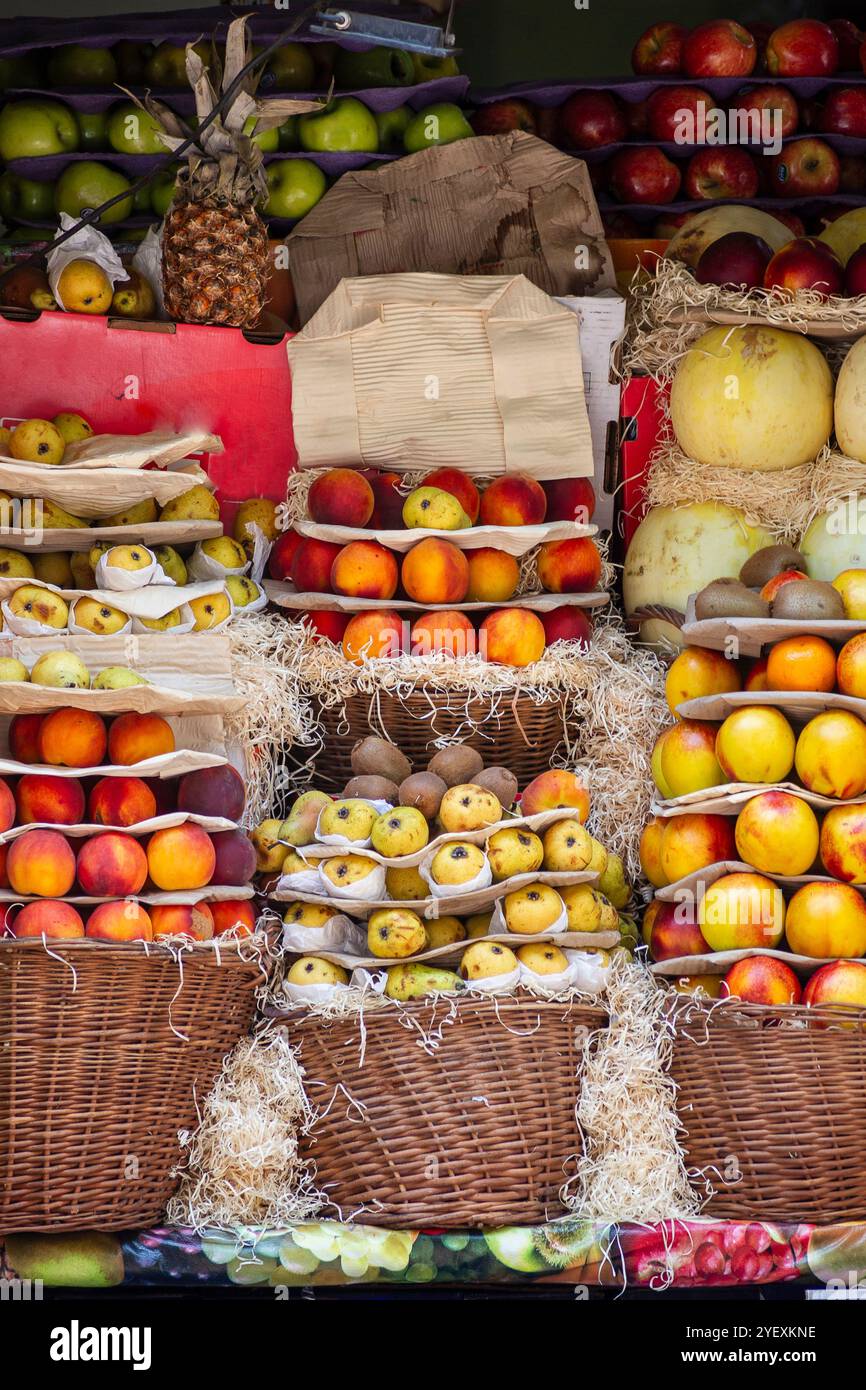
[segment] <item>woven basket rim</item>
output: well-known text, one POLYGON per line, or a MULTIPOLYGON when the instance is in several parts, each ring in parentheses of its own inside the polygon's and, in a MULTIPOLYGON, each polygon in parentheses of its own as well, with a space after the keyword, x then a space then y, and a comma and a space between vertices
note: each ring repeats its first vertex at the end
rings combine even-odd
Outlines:
MULTIPOLYGON (((668 1018, 676 1027, 687 1027, 694 1022, 735 1027, 747 1022, 765 1023, 775 1019, 781 1022, 795 1023, 801 1022, 830 1027, 835 1023, 842 1031, 859 1033, 866 1030, 866 1006, 827 1003, 815 1005, 791 1004, 764 1004, 748 1003, 734 996, 724 999, 707 1000, 689 996, 676 995, 672 998, 668 1010, 668 1018)), ((779 1029, 780 1036, 785 1036, 787 1030, 779 1029)))
POLYGON ((398 1014, 420 1015, 442 1004, 446 1007, 448 1017, 453 1018, 452 1007, 457 1010, 471 1008, 498 1015, 505 1010, 512 1012, 529 1008, 543 1011, 564 1013, 577 1009, 597 1015, 601 1026, 607 1026, 609 1015, 606 1008, 578 997, 567 999, 553 999, 534 994, 530 991, 519 989, 512 994, 492 996, 468 990, 453 994, 434 995, 411 1001, 388 1000, 389 1008, 361 1009, 354 1013, 324 1017, 315 1013, 300 1018, 301 1009, 268 1014, 269 1020, 278 1024, 291 1025, 295 1029, 331 1027, 338 1024, 356 1027, 362 1017, 365 1029, 379 1022, 393 1022, 398 1014))

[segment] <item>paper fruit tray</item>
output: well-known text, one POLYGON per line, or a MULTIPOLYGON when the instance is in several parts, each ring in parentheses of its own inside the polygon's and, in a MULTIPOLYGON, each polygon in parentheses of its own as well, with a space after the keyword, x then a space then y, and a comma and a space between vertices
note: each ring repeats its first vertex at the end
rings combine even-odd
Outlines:
POLYGON ((842 620, 806 620, 730 617, 696 620, 694 610, 695 595, 688 598, 685 620, 681 629, 684 641, 688 644, 722 651, 729 650, 732 638, 736 641, 739 656, 759 656, 764 647, 788 637, 804 635, 822 636, 831 643, 841 644, 866 629, 866 621, 842 620))
POLYGON ((786 716, 796 721, 806 721, 825 710, 846 710, 866 720, 866 699, 835 692, 739 691, 715 696, 707 696, 686 701, 678 706, 678 714, 689 719, 712 721, 722 721, 735 710, 746 706, 761 705, 779 708, 786 716))
POLYGON ((136 543, 150 546, 167 545, 175 547, 221 536, 224 528, 220 521, 158 521, 132 526, 99 526, 96 520, 89 526, 70 528, 46 528, 38 532, 42 540, 34 546, 35 528, 11 526, 2 528, 3 545, 13 548, 43 552, 89 550, 96 542, 112 542, 118 544, 136 543))
POLYGON ((93 823, 64 824, 36 822, 16 825, 0 834, 0 845, 7 845, 31 830, 49 830, 56 831, 69 839, 86 839, 113 831, 138 839, 151 835, 162 829, 167 829, 188 823, 198 826, 210 834, 237 829, 236 823, 226 818, 206 816, 180 811, 166 813, 128 826, 115 826, 93 823))
MULTIPOLYGON (((18 589, 24 587, 36 587, 58 595, 70 606, 79 598, 90 597, 100 603, 118 609, 131 617, 157 619, 195 599, 225 591, 225 579, 214 579, 181 586, 170 583, 150 584, 126 591, 115 589, 85 589, 59 588, 38 579, 19 576, 1 576, 0 581, 0 603, 8 602, 18 589)), ((63 629, 46 629, 44 636, 51 636, 52 632, 62 633, 63 629)))
POLYGON ((424 528, 405 528, 379 531, 318 523, 308 520, 293 522, 293 529, 302 535, 340 544, 361 540, 375 540, 390 550, 403 554, 425 539, 437 538, 449 541, 461 550, 489 547, 506 552, 518 558, 543 543, 568 539, 589 538, 597 535, 597 526, 569 521, 557 521, 535 525, 509 526, 480 525, 456 530, 440 530, 424 528))
MULTIPOLYGON (((765 872, 743 861, 718 861, 655 891, 655 898, 665 902, 700 901, 709 887, 722 876, 733 873, 746 873, 767 878, 788 892, 794 892, 803 885, 815 882, 833 884, 843 882, 825 874, 808 874, 796 876, 789 876, 765 872)), ((846 884, 861 893, 866 896, 866 884, 846 884)))
POLYGON ((342 914, 365 921, 373 912, 381 909, 404 908, 415 912, 425 920, 434 920, 438 917, 456 915, 471 915, 493 907, 502 898, 510 893, 534 883, 545 884, 554 888, 568 887, 580 884, 598 884, 599 875, 585 871, 570 873, 537 871, 514 876, 510 879, 465 893, 456 893, 446 896, 411 900, 335 898, 324 893, 293 891, 278 884, 269 896, 276 902, 298 901, 321 905, 329 904, 342 914))
MULTIPOLYGON (((27 464, 9 454, 0 453, 0 467, 8 466, 14 469, 33 469, 39 474, 100 469, 127 470, 140 470, 152 465, 161 469, 170 468, 179 463, 188 462, 196 455, 224 452, 220 438, 207 431, 195 430, 178 433, 164 429, 137 434, 115 435, 94 435, 67 445, 60 464, 27 464)), ((21 417, 3 416, 0 422, 2 426, 13 429, 21 421, 21 417)))
POLYGON ((793 794, 805 801, 816 810, 824 810, 839 806, 857 805, 866 802, 866 794, 844 800, 830 798, 792 782, 775 783, 729 783, 692 792, 667 800, 654 795, 651 804, 651 814, 663 818, 690 813, 700 813, 726 815, 738 815, 744 804, 755 796, 771 790, 779 790, 793 794))
MULTIPOLYGON (((286 948, 291 955, 313 954, 350 970, 359 968, 373 970, 387 969, 392 966, 433 962, 443 963, 459 961, 463 953, 473 944, 473 940, 465 940, 419 952, 407 957, 384 958, 325 949, 303 952, 294 948, 286 948)), ((561 949, 594 950, 609 950, 619 945, 620 938, 617 932, 583 933, 566 932, 558 934, 517 935, 492 933, 477 940, 508 945, 514 951, 525 945, 542 942, 555 945, 561 949)))
MULTIPOLYGON (((178 905, 194 905, 201 902, 248 900, 256 895, 251 885, 212 885, 193 890, 157 891, 143 891, 129 896, 145 906, 178 905)), ((124 899, 99 897, 69 893, 63 895, 63 901, 77 907, 95 905, 109 901, 124 901, 124 899)), ((0 903, 13 903, 46 902, 46 897, 17 894, 11 890, 0 889, 0 903)))
POLYGON ((172 469, 139 469, 57 467, 0 461, 0 490, 14 496, 49 499, 73 515, 88 519, 110 516, 152 497, 160 507, 189 491, 196 485, 202 485, 213 491, 213 485, 199 465, 194 463, 172 469))
POLYGON ((452 611, 456 606, 462 612, 484 612, 506 608, 528 609, 543 612, 567 605, 583 608, 594 608, 606 605, 609 601, 609 594, 599 591, 573 594, 531 593, 500 602, 493 601, 425 604, 396 596, 388 600, 347 597, 331 593, 313 593, 297 592, 289 582, 265 580, 263 586, 268 598, 278 606, 289 610, 306 611, 339 611, 348 613, 361 612, 377 609, 415 612, 452 611))

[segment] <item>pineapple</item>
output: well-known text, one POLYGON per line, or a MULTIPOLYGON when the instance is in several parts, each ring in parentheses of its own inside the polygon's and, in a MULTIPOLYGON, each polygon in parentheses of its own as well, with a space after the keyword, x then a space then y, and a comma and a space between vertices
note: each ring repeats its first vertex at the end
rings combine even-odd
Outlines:
MULTIPOLYGON (((259 73, 248 73, 227 107, 203 130, 199 129, 219 99, 197 45, 186 47, 186 72, 194 90, 199 127, 176 181, 174 198, 164 220, 161 239, 164 306, 169 316, 179 321, 249 327, 258 320, 264 307, 270 267, 268 231, 256 207, 268 197, 262 152, 252 139, 254 133, 280 125, 289 116, 316 108, 319 103, 289 99, 258 101, 254 95, 259 73), (243 130, 252 115, 257 121, 248 135, 243 130)), ((251 56, 244 17, 233 21, 228 29, 224 65, 218 88, 224 95, 251 56)), ((162 142, 174 151, 193 134, 177 115, 148 95, 142 104, 163 126, 162 142)), ((218 73, 219 61, 214 50, 211 63, 218 73)))

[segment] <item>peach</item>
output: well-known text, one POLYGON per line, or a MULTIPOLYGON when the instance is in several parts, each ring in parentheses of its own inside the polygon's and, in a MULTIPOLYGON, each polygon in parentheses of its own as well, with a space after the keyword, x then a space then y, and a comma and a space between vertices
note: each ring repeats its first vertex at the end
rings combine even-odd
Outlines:
POLYGON ((147 857, 140 843, 132 836, 115 831, 106 831, 85 841, 78 853, 77 874, 82 891, 88 896, 101 897, 121 897, 139 892, 146 882, 148 871, 147 857))
POLYGON ((836 676, 839 692, 858 698, 866 698, 866 633, 860 633, 844 644, 837 657, 836 676))
POLYGON ((55 830, 29 830, 10 843, 6 868, 12 890, 23 896, 35 896, 49 898, 61 898, 70 891, 75 881, 75 855, 66 838, 55 830))
POLYGON ((525 667, 540 659, 545 649, 545 636, 543 624, 533 611, 517 608, 499 609, 488 615, 480 625, 479 634, 479 651, 488 662, 518 667, 525 667))
POLYGON ((520 574, 519 564, 516 558, 504 551, 489 547, 482 547, 466 552, 469 574, 465 600, 472 602, 502 603, 512 598, 518 586, 520 574))
POLYGON ((281 533, 274 542, 269 554, 267 563, 269 576, 276 581, 285 581, 290 578, 291 566, 295 554, 302 540, 302 536, 291 528, 281 533))
POLYGON ((698 921, 703 935, 712 950, 717 951, 754 947, 772 949, 778 946, 785 928, 785 903, 780 889, 770 879, 758 874, 737 872, 722 876, 708 887, 698 907, 698 921))
POLYGON ((571 605, 564 605, 540 614, 545 633, 546 646, 550 647, 557 641, 576 641, 584 648, 589 648, 592 636, 592 619, 585 610, 571 605))
POLYGON ((866 805, 859 803, 832 808, 825 816, 820 830, 820 857, 826 872, 836 879, 849 883, 866 884, 866 805))
POLYGON ((363 470, 363 475, 371 486, 374 496, 374 509, 368 523, 369 527, 378 531, 403 529, 404 525, 402 513, 405 498, 400 489, 402 477, 399 473, 375 470, 363 470))
POLYGON ((105 777, 96 782, 90 792, 88 814, 91 822, 112 827, 127 827, 152 818, 157 815, 157 802, 153 791, 143 780, 133 777, 105 777))
POLYGON ((159 714, 130 712, 119 716, 112 722, 108 739, 108 751, 111 762, 116 765, 130 766, 145 760, 170 753, 175 750, 175 737, 170 725, 159 714))
POLYGON ((159 830, 150 837, 147 847, 147 860, 151 878, 157 888, 167 891, 184 891, 203 887, 210 882, 216 866, 216 854, 210 837, 201 827, 188 823, 179 826, 159 830))
POLYGON ((813 810, 805 800, 791 793, 774 789, 750 798, 736 819, 735 834, 738 857, 761 872, 789 877, 807 873, 817 857, 819 840, 819 825, 813 810))
POLYGON ((546 591, 554 593, 581 593, 597 590, 601 574, 601 560, 599 551, 591 539, 581 538, 547 542, 539 548, 537 560, 538 580, 546 591))
POLYGON ((866 792, 866 725, 856 716, 844 710, 828 710, 814 717, 801 730, 796 746, 795 764, 797 773, 804 786, 816 793, 845 801, 866 792))
POLYGON ((153 939, 153 930, 150 916, 143 906, 133 900, 107 902, 99 905, 89 916, 86 928, 86 937, 94 939, 118 942, 153 939))
POLYGON ((396 591, 398 583, 398 566, 394 555, 378 542, 370 540, 357 540, 344 546, 332 564, 330 579, 330 591, 344 596, 386 600, 392 598, 396 591))
POLYGON ((566 769, 549 769, 539 775, 527 785, 520 798, 520 815, 527 816, 552 809, 569 809, 574 811, 582 824, 586 822, 590 808, 590 794, 578 775, 566 769))
POLYGON ((234 767, 228 764, 201 769, 188 773, 180 779, 177 795, 177 809, 186 813, 214 817, 219 816, 234 821, 240 821, 245 805, 245 791, 243 779, 234 767))
POLYGON ((215 854, 215 863, 212 875, 209 881, 212 885, 245 885, 251 881, 256 871, 257 861, 256 852, 248 836, 241 830, 235 829, 215 833, 210 836, 215 854))
POLYGON ((739 690, 741 685, 739 672, 736 662, 728 659, 720 652, 687 645, 678 655, 669 668, 665 683, 665 691, 669 710, 676 718, 678 706, 688 700, 721 694, 739 690))
POLYGON ((314 538, 304 537, 294 552, 290 567, 290 578, 298 592, 331 593, 331 573, 334 562, 342 549, 338 544, 314 538))
POLYGON ((105 724, 99 715, 83 709, 63 708, 55 711, 44 718, 38 732, 39 761, 48 765, 81 768, 98 766, 104 761, 107 743, 105 724))
POLYGON ((469 617, 456 610, 445 609, 423 614, 413 623, 410 637, 412 654, 426 655, 436 652, 443 652, 457 656, 471 655, 477 651, 477 635, 469 617))
POLYGON ((395 657, 402 652, 404 645, 404 625, 397 613, 392 610, 375 610, 354 615, 347 624, 342 638, 342 648, 345 659, 359 666, 363 661, 383 657, 395 657))
POLYGON ((641 928, 642 940, 648 948, 651 940, 652 929, 656 920, 664 908, 669 905, 656 897, 647 906, 644 912, 641 928))
POLYGON ((251 900, 216 901, 210 905, 213 921, 213 935, 219 937, 231 931, 237 936, 247 936, 254 933, 257 919, 254 906, 251 900))
POLYGON ((14 825, 16 816, 16 799, 5 780, 0 777, 0 833, 8 830, 14 825))
POLYGON ((427 604, 454 604, 463 601, 468 589, 469 567, 465 554, 449 541, 436 537, 428 537, 412 547, 403 558, 401 572, 402 585, 408 597, 417 602, 427 604))
POLYGON ((504 527, 539 524, 545 520, 547 505, 547 498, 541 484, 527 474, 509 473, 493 480, 482 494, 480 504, 480 518, 483 525, 504 527))
POLYGON ((639 854, 642 871, 651 885, 656 888, 666 886, 668 880, 661 863, 661 848, 662 836, 667 822, 660 817, 653 817, 645 826, 641 834, 639 845, 639 854))
POLYGON ((350 619, 348 614, 335 611, 316 610, 304 614, 304 622, 316 641, 326 639, 338 646, 341 645, 345 631, 350 619))
POLYGON ((362 528, 370 521, 374 508, 374 495, 371 485, 361 472, 347 468, 334 468, 318 476, 310 487, 308 495, 308 510, 310 518, 317 523, 362 528))
POLYGON ((716 726, 703 721, 683 719, 663 734, 659 762, 659 770, 671 797, 676 797, 723 783, 725 778, 715 752, 716 726))
POLYGON ((667 819, 661 839, 661 868, 670 883, 715 863, 733 859, 735 852, 734 830, 731 818, 715 814, 690 813, 667 819))
MULTIPOLYGON (((21 824, 40 823, 71 825, 82 823, 85 811, 85 796, 83 786, 77 779, 41 774, 26 774, 20 778, 16 790, 16 798, 18 819, 21 824)), ((5 800, 0 793, 0 815, 5 811, 5 800)))
POLYGON ((45 718, 43 713, 15 715, 10 723, 9 736, 9 745, 11 757, 19 763, 34 764, 40 762, 39 741, 39 731, 45 718))
POLYGON ((750 692, 761 692, 769 690, 768 672, 768 657, 756 658, 750 665, 743 682, 743 689, 750 692))
POLYGON ((707 954, 710 949, 695 919, 694 907, 691 902, 663 902, 653 921, 649 941, 650 954, 656 962, 687 956, 707 954))
POLYGON ((8 854, 8 844, 4 843, 0 845, 0 887, 9 889, 10 885, 6 869, 6 865, 8 854))
POLYGON ((779 591, 786 583, 798 580, 808 580, 809 576, 803 572, 792 569, 781 572, 770 579, 763 587, 760 592, 760 597, 766 601, 772 603, 779 591))
POLYGON ((769 706, 745 706, 732 712, 719 727, 715 748, 717 758, 726 779, 732 782, 757 783, 773 783, 783 781, 789 774, 794 762, 795 736, 790 724, 782 712, 769 706))
POLYGON ((734 996, 748 1003, 767 1005, 798 1004, 802 993, 798 978, 790 967, 782 961, 770 956, 757 955, 742 959, 734 964, 724 977, 721 993, 722 997, 734 996))
POLYGON ((811 882, 802 887, 790 898, 785 927, 788 944, 792 952, 814 958, 859 957, 866 953, 866 902, 856 888, 843 883, 811 882))
POLYGON ((451 467, 444 467, 433 471, 422 480, 420 486, 437 488, 455 497, 473 526, 477 522, 480 508, 480 496, 477 488, 471 478, 459 469, 451 467))
POLYGON ((192 905, 159 905, 151 907, 150 912, 154 937, 178 935, 199 941, 210 940, 214 934, 214 918, 210 906, 203 902, 192 905))
POLYGON ((17 938, 42 937, 60 939, 82 938, 85 934, 84 924, 80 915, 72 905, 62 901, 46 900, 27 904, 17 913, 11 925, 11 934, 17 938))
POLYGON ((834 690, 836 679, 836 654, 829 642, 818 636, 803 634, 778 641, 769 651, 767 665, 768 689, 784 691, 829 692, 834 690))
POLYGON ((590 522, 596 508, 596 497, 592 482, 588 477, 549 480, 541 483, 547 499, 546 522, 568 521, 586 525, 590 522))
POLYGON ((820 967, 810 978, 803 992, 802 1002, 811 1007, 828 1004, 849 1005, 866 1009, 866 965, 857 962, 838 960, 820 967))

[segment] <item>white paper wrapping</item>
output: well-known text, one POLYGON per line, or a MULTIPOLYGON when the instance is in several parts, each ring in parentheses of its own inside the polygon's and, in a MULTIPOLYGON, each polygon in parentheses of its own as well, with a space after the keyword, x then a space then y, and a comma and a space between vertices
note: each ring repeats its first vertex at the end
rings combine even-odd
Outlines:
POLYGON ((145 569, 130 571, 107 563, 107 557, 110 552, 105 552, 100 556, 95 569, 96 587, 121 593, 134 591, 152 585, 168 585, 175 586, 175 581, 165 574, 154 553, 146 547, 139 547, 148 551, 151 562, 145 569))
POLYGON ((192 578, 198 581, 213 580, 224 580, 229 575, 237 576, 245 574, 249 567, 249 560, 239 567, 225 567, 201 549, 202 542, 198 542, 192 554, 186 562, 188 573, 192 578))
MULTIPOLYGON (((561 911, 556 920, 548 927, 538 932, 521 934, 521 939, 527 943, 543 937, 564 934, 568 928, 567 909, 561 899, 561 911)), ((499 899, 495 905, 487 934, 493 935, 510 933, 504 915, 504 899, 499 899)))
POLYGON ((432 894, 435 898, 442 899, 472 893, 490 886, 493 878, 491 866, 486 859, 482 868, 471 880, 458 884, 442 884, 434 881, 431 872, 432 858, 429 863, 422 864, 419 869, 420 875, 429 886, 432 894))
POLYGON ((374 863, 373 871, 362 880, 344 885, 336 884, 326 877, 323 871, 326 864, 333 861, 322 861, 319 870, 319 890, 325 897, 341 899, 353 899, 359 901, 375 901, 383 898, 385 891, 385 867, 374 863))
MULTIPOLYGON (((128 273, 108 237, 94 226, 84 226, 60 246, 47 253, 46 262, 48 278, 53 295, 62 309, 66 308, 59 292, 59 283, 63 270, 72 262, 78 259, 93 261, 101 267, 113 286, 130 278, 128 273)), ((60 234, 68 230, 79 220, 61 212, 60 217, 60 234)))

